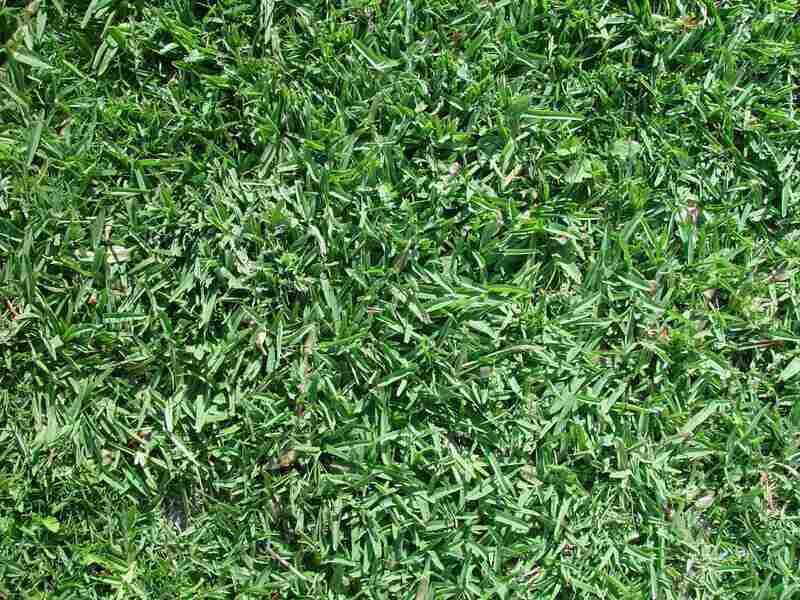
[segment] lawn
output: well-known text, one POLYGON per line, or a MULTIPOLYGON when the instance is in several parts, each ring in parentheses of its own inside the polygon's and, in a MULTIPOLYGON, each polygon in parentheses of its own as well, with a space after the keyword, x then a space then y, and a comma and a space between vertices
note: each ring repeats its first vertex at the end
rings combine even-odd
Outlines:
POLYGON ((798 0, 290 0, 0 0, 0 599, 179 598, 372 598, 426 600, 458 598, 795 599, 800 596, 800 8, 798 0))

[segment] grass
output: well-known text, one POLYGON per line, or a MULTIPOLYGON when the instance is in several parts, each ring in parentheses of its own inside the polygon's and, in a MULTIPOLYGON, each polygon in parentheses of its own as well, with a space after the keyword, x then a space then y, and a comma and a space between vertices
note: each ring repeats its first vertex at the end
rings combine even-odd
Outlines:
POLYGON ((30 4, 0 0, 0 507, 0 598, 519 598, 788 599, 800 596, 800 217, 800 6, 796 1, 566 0, 44 0, 30 4))

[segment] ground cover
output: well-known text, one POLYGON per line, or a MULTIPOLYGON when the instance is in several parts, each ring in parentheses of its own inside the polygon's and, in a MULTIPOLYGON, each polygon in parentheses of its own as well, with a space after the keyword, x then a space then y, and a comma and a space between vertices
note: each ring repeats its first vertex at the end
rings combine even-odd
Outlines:
POLYGON ((0 2, 0 508, 0 598, 796 598, 800 593, 800 448, 799 257, 800 26, 797 1, 559 0, 213 0, 0 2))

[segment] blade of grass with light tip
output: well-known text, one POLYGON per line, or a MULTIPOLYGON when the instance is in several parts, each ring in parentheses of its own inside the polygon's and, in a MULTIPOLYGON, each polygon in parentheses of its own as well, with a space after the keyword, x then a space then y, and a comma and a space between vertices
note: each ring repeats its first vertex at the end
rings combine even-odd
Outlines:
POLYGON ((44 125, 44 113, 40 113, 31 131, 28 144, 25 167, 29 169, 32 164, 39 146, 44 125))

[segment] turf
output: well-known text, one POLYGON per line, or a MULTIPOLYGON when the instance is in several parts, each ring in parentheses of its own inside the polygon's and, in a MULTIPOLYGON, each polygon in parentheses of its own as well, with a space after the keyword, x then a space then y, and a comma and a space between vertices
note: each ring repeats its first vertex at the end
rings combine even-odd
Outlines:
POLYGON ((800 597, 800 218, 800 26, 798 1, 564 0, 45 0, 29 4, 0 0, 0 513, 0 598, 518 598, 787 599, 800 597))

